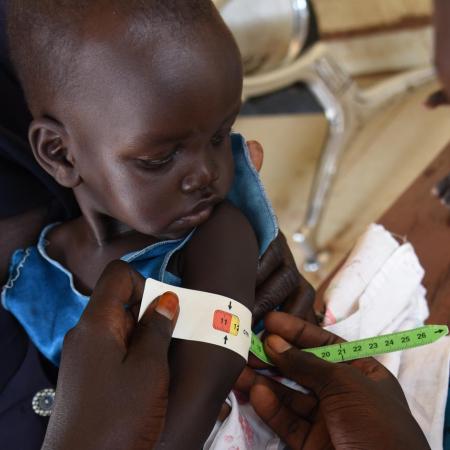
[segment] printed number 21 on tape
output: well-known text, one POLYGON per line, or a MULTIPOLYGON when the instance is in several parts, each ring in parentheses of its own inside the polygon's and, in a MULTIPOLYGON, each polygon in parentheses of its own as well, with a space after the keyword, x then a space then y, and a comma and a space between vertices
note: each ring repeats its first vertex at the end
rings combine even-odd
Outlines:
MULTIPOLYGON (((449 331, 447 326, 439 325, 427 325, 427 326, 405 331, 348 342, 320 347, 307 349, 302 350, 311 353, 320 358, 330 362, 338 362, 349 361, 366 357, 371 357, 387 353, 409 349, 434 343, 442 337, 448 335, 449 331)), ((257 336, 252 335, 251 352, 262 361, 270 363, 270 361, 264 350, 263 344, 257 336)))

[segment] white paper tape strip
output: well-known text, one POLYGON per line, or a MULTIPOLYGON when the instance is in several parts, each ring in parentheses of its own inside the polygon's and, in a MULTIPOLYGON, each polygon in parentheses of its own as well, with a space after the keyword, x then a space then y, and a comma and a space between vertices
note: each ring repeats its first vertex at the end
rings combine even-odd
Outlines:
POLYGON ((241 355, 247 362, 251 341, 251 324, 252 314, 248 308, 234 300, 220 295, 172 286, 152 279, 147 278, 139 316, 139 320, 147 308, 155 298, 168 291, 175 292, 179 296, 180 314, 173 334, 174 338, 210 343, 233 351, 241 355))

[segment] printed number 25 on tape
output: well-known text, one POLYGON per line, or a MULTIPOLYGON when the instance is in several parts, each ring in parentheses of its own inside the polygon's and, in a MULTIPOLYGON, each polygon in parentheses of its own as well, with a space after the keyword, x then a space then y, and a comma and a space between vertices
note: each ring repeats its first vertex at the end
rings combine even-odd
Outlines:
POLYGON ((250 310, 243 305, 229 298, 215 294, 172 286, 147 278, 139 316, 139 320, 147 308, 155 298, 168 291, 176 293, 179 298, 180 314, 173 334, 174 338, 210 343, 226 348, 237 353, 247 360, 251 342, 251 320, 252 316, 250 310))

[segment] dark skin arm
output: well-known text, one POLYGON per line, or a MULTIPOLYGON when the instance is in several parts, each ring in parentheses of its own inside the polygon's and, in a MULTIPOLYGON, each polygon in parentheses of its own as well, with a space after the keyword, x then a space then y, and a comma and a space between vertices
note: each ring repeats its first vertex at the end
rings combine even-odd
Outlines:
MULTIPOLYGON (((212 429, 222 404, 245 365, 245 360, 240 356, 226 349, 209 344, 186 341, 173 341, 170 355, 170 365, 171 379, 168 410, 166 425, 160 445, 164 448, 189 450, 201 448, 212 429)), ((183 287, 220 294, 236 300, 250 308, 253 308, 258 250, 255 235, 250 225, 242 213, 226 202, 217 207, 212 217, 197 231, 183 255, 183 287)))
MULTIPOLYGON (((314 308, 315 291, 308 281, 300 274, 284 234, 280 231, 277 237, 272 243, 260 260, 258 266, 256 284, 255 306, 253 312, 253 324, 257 324, 268 313, 280 306, 283 311, 317 324, 314 308)), ((264 149, 258 141, 247 141, 247 145, 252 162, 257 172, 261 170, 264 159, 264 149)))
POLYGON ((163 427, 166 412, 169 381, 168 351, 172 333, 178 314, 178 298, 172 293, 165 293, 149 306, 138 324, 136 320, 144 287, 145 280, 127 264, 119 260, 109 264, 98 282, 91 299, 78 324, 65 336, 55 402, 42 450, 104 450, 119 449, 133 450, 154 448, 163 427))
POLYGON ((317 323, 313 307, 315 298, 315 291, 311 285, 299 272, 292 254, 283 233, 280 231, 277 237, 263 256, 259 263, 257 273, 257 284, 255 298, 255 306, 253 312, 253 323, 256 324, 268 313, 279 307, 285 312, 304 319, 315 324, 317 323))

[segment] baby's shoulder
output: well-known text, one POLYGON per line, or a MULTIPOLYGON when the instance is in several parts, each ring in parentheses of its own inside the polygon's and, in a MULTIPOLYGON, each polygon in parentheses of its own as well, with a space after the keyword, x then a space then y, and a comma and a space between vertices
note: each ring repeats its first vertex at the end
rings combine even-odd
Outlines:
POLYGON ((187 256, 195 259, 203 255, 216 254, 226 255, 240 253, 257 252, 257 241, 255 233, 249 221, 243 212, 228 201, 224 201, 215 208, 210 218, 197 229, 187 246, 185 252, 187 256))
POLYGON ((79 235, 79 225, 77 219, 57 224, 51 227, 45 234, 45 243, 46 253, 53 259, 60 262, 65 261, 67 254, 71 253, 74 243, 78 242, 77 236, 79 235))
POLYGON ((237 237, 234 233, 241 231, 241 232, 255 234, 249 221, 243 212, 229 201, 225 200, 216 207, 208 221, 201 225, 195 234, 202 234, 206 232, 211 231, 223 237, 228 236, 226 235, 237 237))

